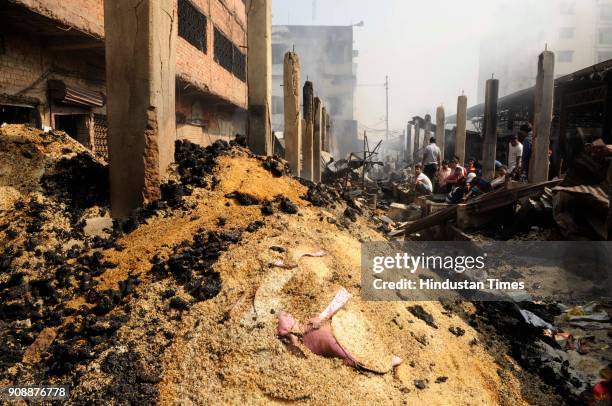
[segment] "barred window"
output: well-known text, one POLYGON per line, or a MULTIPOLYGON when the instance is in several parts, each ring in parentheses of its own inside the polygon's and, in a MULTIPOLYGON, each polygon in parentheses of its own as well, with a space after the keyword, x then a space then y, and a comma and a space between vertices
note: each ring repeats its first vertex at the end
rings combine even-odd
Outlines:
POLYGON ((230 72, 234 71, 233 70, 233 45, 231 41, 219 30, 215 27, 214 36, 214 58, 217 63, 230 72))
POLYGON ((107 119, 106 115, 94 114, 94 144, 93 149, 94 153, 103 157, 108 161, 108 138, 107 119))
POLYGON ((201 51, 205 53, 207 52, 207 21, 206 16, 199 11, 189 0, 178 0, 178 15, 179 19, 178 32, 179 36, 183 38, 192 45, 201 51))
POLYGON ((241 52, 238 47, 234 46, 233 63, 233 72, 235 76, 239 79, 244 82, 246 81, 246 55, 241 52))
POLYGON ((238 46, 234 45, 231 40, 224 35, 221 31, 215 28, 214 33, 214 60, 225 69, 244 82, 246 81, 246 55, 239 50, 238 46))

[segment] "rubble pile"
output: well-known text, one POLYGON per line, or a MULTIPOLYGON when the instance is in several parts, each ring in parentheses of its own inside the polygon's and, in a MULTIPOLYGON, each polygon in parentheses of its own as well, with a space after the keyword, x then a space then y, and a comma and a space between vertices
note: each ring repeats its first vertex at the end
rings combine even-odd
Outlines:
POLYGON ((480 331, 487 331, 493 328, 501 334, 489 336, 491 341, 503 340, 510 349, 512 357, 526 370, 533 371, 547 384, 555 388, 557 394, 571 404, 589 404, 594 402, 593 389, 602 380, 609 379, 612 359, 609 349, 612 340, 609 335, 610 327, 610 305, 593 303, 582 306, 569 306, 558 303, 543 303, 525 302, 517 304, 506 302, 485 302, 477 304, 479 311, 472 316, 470 324, 480 331), (585 309, 598 308, 599 313, 593 313, 585 309))
POLYGON ((444 306, 436 302, 368 302, 360 299, 360 241, 382 240, 383 236, 372 228, 365 199, 345 190, 304 184, 287 175, 283 161, 252 157, 239 140, 231 144, 219 142, 205 149, 183 141, 176 143, 176 172, 163 187, 162 200, 148 205, 123 222, 110 222, 107 190, 97 189, 107 167, 62 133, 44 133, 22 126, 4 126, 0 131, 1 192, 0 233, 0 384, 25 383, 71 384, 70 402, 79 404, 238 403, 298 402, 446 403, 450 399, 459 404, 561 403, 563 399, 534 375, 507 358, 502 364, 497 355, 509 353, 508 343, 488 341, 489 330, 478 331, 468 323, 477 310, 468 303, 444 306), (373 330, 385 351, 405 360, 390 373, 376 373, 347 367, 338 359, 325 358, 280 340, 276 334, 279 312, 284 311, 306 321, 323 309, 343 286, 352 296, 345 308, 373 330))

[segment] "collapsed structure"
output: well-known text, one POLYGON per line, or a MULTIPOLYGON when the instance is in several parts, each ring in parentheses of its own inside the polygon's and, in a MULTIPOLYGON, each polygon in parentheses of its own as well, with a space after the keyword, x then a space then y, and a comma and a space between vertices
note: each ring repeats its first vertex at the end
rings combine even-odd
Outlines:
MULTIPOLYGON (((371 149, 365 134, 361 152, 332 136, 332 118, 343 115, 336 98, 352 103, 355 75, 345 26, 337 63, 351 70, 332 75, 347 96, 325 94, 325 85, 309 77, 298 51, 271 47, 270 1, 184 0, 84 1, 82 16, 48 1, 16 0, 2 3, 3 38, 0 66, 12 76, 0 84, 1 121, 30 123, 0 128, 0 239, 3 248, 0 264, 0 386, 16 382, 73 383, 70 401, 86 403, 288 402, 454 402, 463 404, 558 403, 585 400, 606 371, 608 336, 586 337, 551 328, 553 323, 592 322, 609 323, 608 307, 598 303, 563 309, 531 302, 529 311, 512 304, 369 302, 360 297, 360 242, 387 239, 475 240, 508 238, 511 233, 487 233, 490 224, 505 226, 515 218, 541 220, 552 215, 558 226, 571 229, 577 194, 595 196, 600 211, 609 200, 602 185, 583 185, 579 175, 549 181, 548 146, 558 116, 561 141, 567 134, 570 113, 580 114, 584 100, 604 108, 600 119, 604 140, 609 141, 607 85, 600 83, 610 69, 608 63, 554 82, 554 56, 546 50, 540 57, 537 83, 527 99, 536 101, 530 117, 536 130, 531 176, 527 185, 504 181, 499 189, 455 205, 415 194, 413 174, 378 158, 380 143, 371 149), (336 328, 323 342, 337 341, 339 359, 325 358, 325 350, 277 335, 278 318, 284 310, 305 321, 326 306, 338 291, 344 297, 336 328), (283 143, 273 136, 272 65, 283 55, 283 143), (594 354, 587 370, 554 351, 571 351, 594 354), (28 20, 45 29, 38 43, 13 34, 29 32, 28 20), (348 158, 333 160, 330 152, 346 149, 348 158), (345 368, 342 359, 363 370, 345 368), (42 54, 44 72, 34 59, 42 54), (287 161, 269 155, 282 152, 287 161)), ((472 155, 477 134, 467 128, 473 112, 462 94, 457 101, 457 130, 449 133, 445 108, 437 108, 435 119, 414 117, 401 141, 401 158, 408 164, 420 161, 429 137, 436 133, 443 157, 459 156, 462 163, 472 155)), ((496 159, 505 159, 506 141, 500 148, 499 123, 506 104, 498 98, 499 80, 488 79, 481 131, 482 178, 490 182, 496 175, 496 159)), ((575 158, 581 169, 602 169, 575 158)), ((345 127, 357 126, 347 113, 345 127)))

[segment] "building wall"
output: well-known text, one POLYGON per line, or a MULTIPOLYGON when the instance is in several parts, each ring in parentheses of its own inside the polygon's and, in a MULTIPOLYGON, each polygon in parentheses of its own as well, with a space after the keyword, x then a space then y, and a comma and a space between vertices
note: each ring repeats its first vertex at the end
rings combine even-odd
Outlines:
POLYGON ((236 77, 214 61, 214 26, 221 31, 246 54, 246 12, 244 4, 241 0, 192 0, 193 4, 204 14, 208 17, 207 30, 207 53, 203 52, 193 46, 184 39, 179 36, 177 46, 177 76, 201 89, 221 97, 242 108, 247 108, 248 101, 247 84, 236 77))
POLYGON ((209 145, 219 139, 230 141, 237 134, 246 134, 246 111, 242 109, 217 106, 211 103, 203 103, 196 97, 178 97, 176 102, 177 116, 181 118, 177 120, 177 138, 182 139, 187 139, 195 143, 202 145, 209 145))
POLYGON ((596 47, 595 51, 596 55, 596 62, 612 59, 612 0, 598 0, 595 12, 595 32, 594 34, 596 47))
POLYGON ((547 40, 549 48, 556 53, 555 76, 560 77, 596 63, 595 31, 593 25, 596 20, 597 8, 596 0, 571 1, 564 1, 556 2, 552 10, 556 15, 551 25, 550 33, 547 33, 547 40))
POLYGON ((283 90, 281 86, 283 82, 283 56, 288 51, 294 49, 300 58, 302 86, 307 79, 314 83, 315 95, 321 98, 333 121, 354 121, 354 94, 356 83, 356 75, 353 56, 353 28, 349 26, 274 26, 272 31, 273 53, 273 65, 272 69, 273 79, 273 131, 282 131, 283 123, 283 90))
MULTIPOLYGON (((221 97, 242 108, 247 108, 247 85, 213 61, 214 39, 214 27, 218 27, 221 31, 246 53, 246 8, 243 0, 192 0, 193 4, 207 17, 207 54, 202 53, 179 36, 177 46, 177 76, 191 83, 201 89, 221 97)), ((104 19, 103 0, 10 0, 14 3, 22 5, 35 12, 84 32, 100 38, 104 38, 104 19)))
MULTIPOLYGON (((247 84, 215 62, 214 47, 214 32, 215 26, 245 54, 247 41, 246 26, 247 22, 245 3, 241 0, 190 0, 207 19, 206 52, 201 51, 179 36, 177 40, 177 112, 185 121, 178 123, 177 137, 187 137, 193 140, 199 139, 205 145, 219 137, 228 139, 238 133, 246 133, 247 88, 247 84), (202 113, 205 117, 205 125, 200 126, 191 124, 199 119, 202 113), (193 105, 199 106, 198 115, 193 116, 193 105), (186 87, 190 96, 184 96, 186 87)), ((52 79, 63 80, 66 84, 85 89, 105 93, 105 64, 103 52, 86 52, 81 50, 49 52, 44 45, 45 38, 32 35, 26 30, 22 33, 14 33, 0 28, 0 33, 4 38, 4 52, 0 52, 0 102, 16 95, 38 107, 42 126, 53 126, 52 113, 84 113, 80 110, 66 106, 53 106, 47 99, 47 80, 52 79)), ((82 38, 104 38, 103 0, 10 0, 16 4, 53 20, 51 24, 59 23, 56 28, 59 34, 68 26, 73 27, 70 32, 78 31, 82 38)), ((107 110, 103 107, 94 109, 89 112, 104 116, 107 110)), ((79 35, 70 37, 67 41, 78 39, 79 35)), ((27 17, 18 24, 28 24, 27 17)))
MULTIPOLYGON (((38 39, 16 34, 4 33, 4 53, 0 53, 0 104, 10 101, 15 102, 22 100, 24 104, 36 105, 39 112, 42 126, 52 126, 52 113, 75 112, 75 109, 63 109, 56 105, 51 104, 47 98, 47 81, 51 79, 62 80, 68 85, 99 92, 105 92, 103 59, 85 59, 79 54, 72 52, 49 52, 40 43, 38 39)), ((93 109, 94 113, 105 114, 105 108, 93 109)), ((85 113, 77 108, 77 112, 85 113)))

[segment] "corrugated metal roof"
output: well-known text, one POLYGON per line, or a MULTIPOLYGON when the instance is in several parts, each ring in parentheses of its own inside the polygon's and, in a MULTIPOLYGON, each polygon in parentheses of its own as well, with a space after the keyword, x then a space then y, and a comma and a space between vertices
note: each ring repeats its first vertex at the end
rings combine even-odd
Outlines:
POLYGON ((91 107, 103 107, 105 104, 105 96, 100 92, 92 91, 67 85, 63 81, 57 80, 48 80, 48 89, 51 97, 56 101, 68 104, 91 107))

